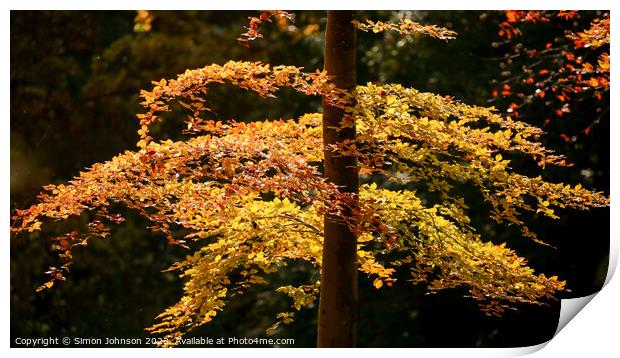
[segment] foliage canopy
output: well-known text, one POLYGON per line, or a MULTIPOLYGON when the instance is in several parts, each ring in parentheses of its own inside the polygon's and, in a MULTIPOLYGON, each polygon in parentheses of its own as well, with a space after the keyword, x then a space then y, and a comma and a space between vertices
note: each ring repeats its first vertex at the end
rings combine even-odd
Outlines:
MULTIPOLYGON (((138 151, 127 151, 106 162, 94 165, 64 185, 47 185, 35 206, 15 212, 12 233, 37 231, 45 223, 88 213, 90 220, 87 230, 70 232, 53 240, 62 264, 49 270, 50 280, 38 289, 50 288, 70 271, 73 248, 84 246, 93 238, 109 236, 108 224, 124 221, 114 210, 118 203, 135 210, 151 222, 150 230, 163 232, 171 244, 186 245, 190 240, 201 246, 170 268, 186 279, 183 298, 158 316, 159 321, 148 330, 165 334, 171 344, 186 331, 208 322, 232 299, 247 287, 264 283, 266 274, 279 270, 296 260, 308 261, 319 271, 321 267, 324 214, 352 210, 352 215, 340 217, 358 236, 358 269, 374 279, 374 287, 393 286, 395 270, 409 270, 412 283, 427 282, 430 291, 463 286, 488 314, 499 314, 516 303, 543 304, 566 285, 564 280, 535 273, 515 251, 483 239, 469 221, 467 202, 455 193, 458 186, 473 185, 490 208, 492 220, 519 227, 524 236, 542 243, 523 221, 524 213, 535 213, 556 219, 555 208, 585 209, 609 205, 609 201, 602 193, 522 175, 511 167, 512 158, 526 158, 544 169, 548 165, 567 166, 566 159, 544 148, 538 140, 544 132, 528 124, 500 116, 493 108, 469 106, 451 98, 422 92, 396 84, 365 84, 348 93, 335 88, 325 70, 308 73, 295 66, 272 66, 258 62, 230 61, 223 65, 211 65, 183 73, 175 79, 158 81, 150 91, 141 91, 145 112, 137 115, 140 122, 138 151), (304 94, 322 96, 346 112, 341 128, 356 124, 356 139, 322 149, 321 113, 309 113, 295 119, 241 123, 207 118, 209 85, 224 82, 269 98, 284 86, 304 94), (358 157, 363 182, 358 196, 343 192, 323 178, 321 172, 324 149, 358 157), (195 135, 188 140, 155 141, 150 128, 171 110, 187 110, 186 133, 195 135), (377 180, 401 184, 401 190, 392 190, 376 185, 377 180)), ((291 312, 282 312, 272 329, 293 319, 294 312, 314 301, 320 290, 318 281, 298 286, 283 286, 276 290, 292 297, 291 312)), ((399 25, 367 22, 357 24, 360 29, 418 31, 442 38, 451 38, 453 33, 403 22, 399 25)))

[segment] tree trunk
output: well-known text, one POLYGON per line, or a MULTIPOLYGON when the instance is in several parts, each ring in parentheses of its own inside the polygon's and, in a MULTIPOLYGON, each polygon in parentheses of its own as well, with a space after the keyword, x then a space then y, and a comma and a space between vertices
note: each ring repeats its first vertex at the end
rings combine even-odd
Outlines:
MULTIPOLYGON (((318 347, 353 347, 355 343, 355 330, 357 307, 357 244, 355 234, 333 214, 329 213, 325 215, 323 256, 318 324, 318 347)), ((327 11, 327 22, 324 67, 333 80, 337 87, 349 90, 353 89, 356 83, 356 30, 351 22, 355 15, 355 11, 327 11)), ((323 99, 323 129, 325 178, 340 187, 344 192, 358 193, 358 171, 356 158, 352 156, 342 156, 325 149, 326 147, 355 137, 355 128, 348 128, 338 131, 334 127, 339 127, 343 117, 343 110, 329 105, 323 99)), ((345 216, 352 213, 344 212, 345 216)))

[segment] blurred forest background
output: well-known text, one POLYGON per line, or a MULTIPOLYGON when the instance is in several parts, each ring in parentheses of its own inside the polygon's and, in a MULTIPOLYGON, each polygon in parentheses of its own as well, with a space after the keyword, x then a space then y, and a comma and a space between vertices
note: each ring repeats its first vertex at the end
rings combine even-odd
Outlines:
MULTIPOLYGON (((32 205, 42 185, 65 182, 90 165, 136 147, 140 88, 151 88, 151 81, 173 77, 189 68, 235 60, 260 60, 268 63, 302 66, 309 72, 322 68, 322 58, 325 12, 295 10, 295 23, 277 21, 262 28, 265 38, 251 42, 247 49, 236 42, 254 11, 152 11, 151 30, 135 23, 136 11, 11 11, 11 154, 11 211, 32 205)), ((128 211, 128 221, 114 229, 109 239, 91 242, 88 250, 78 250, 68 282, 38 294, 35 290, 45 279, 43 272, 57 261, 47 238, 64 231, 62 227, 11 238, 11 318, 11 343, 15 337, 147 337, 144 328, 152 324, 156 315, 180 298, 182 282, 175 274, 160 272, 187 253, 181 248, 167 246, 165 237, 146 231, 147 222, 128 211)), ((359 19, 394 21, 404 17, 457 30, 457 39, 447 42, 422 37, 358 32, 358 82, 395 82, 421 90, 452 96, 469 104, 493 106, 506 113, 512 101, 492 93, 524 70, 518 58, 519 47, 544 48, 550 43, 562 45, 565 30, 581 30, 604 12, 586 11, 570 21, 525 24, 522 35, 509 41, 498 35, 499 24, 506 19, 505 13, 493 11, 359 11, 359 19)), ((484 316, 463 290, 452 290, 425 296, 425 287, 408 284, 405 276, 392 287, 376 290, 367 278, 360 276, 360 309, 358 325, 358 347, 506 347, 538 344, 551 338, 558 324, 559 300, 540 307, 521 306, 499 318, 484 316)), ((599 209, 588 212, 560 212, 561 219, 553 221, 532 216, 528 219, 539 236, 557 248, 545 247, 518 236, 518 231, 492 224, 482 203, 469 201, 471 216, 486 239, 508 243, 538 271, 567 280, 568 291, 560 295, 566 298, 587 295, 600 289, 606 275, 609 244, 609 209, 599 209)), ((549 105, 542 102, 519 107, 520 119, 545 128, 544 144, 567 157, 575 166, 546 171, 546 178, 609 193, 609 91, 596 103, 588 98, 571 103, 570 114, 551 118, 549 105)), ((266 337, 265 330, 290 303, 285 295, 274 295, 272 288, 305 276, 308 268, 302 265, 271 276, 268 288, 254 288, 234 301, 209 324, 194 331, 192 337, 266 337)), ((267 99, 222 85, 211 92, 210 101, 219 118, 249 121, 270 118, 290 118, 320 109, 320 100, 281 90, 278 99, 267 99)), ((296 347, 314 347, 316 340, 316 307, 300 312, 293 324, 282 326, 273 333, 274 338, 294 338, 296 347)), ((156 128, 156 139, 179 139, 180 121, 168 121, 156 128)), ((540 175, 535 168, 522 168, 525 175, 540 175)), ((75 218, 72 225, 85 225, 86 218, 75 218)))

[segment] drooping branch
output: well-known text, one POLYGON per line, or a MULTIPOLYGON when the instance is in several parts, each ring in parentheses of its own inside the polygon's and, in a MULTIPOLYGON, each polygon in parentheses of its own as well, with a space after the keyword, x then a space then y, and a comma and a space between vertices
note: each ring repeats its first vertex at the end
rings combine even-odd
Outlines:
POLYGON ((268 11, 264 11, 257 17, 252 17, 247 18, 250 20, 249 25, 245 27, 246 31, 236 40, 244 47, 249 47, 249 42, 263 37, 263 36, 260 32, 262 25, 266 22, 272 22, 272 17, 282 18, 289 21, 294 22, 294 15, 286 11, 278 10, 272 10, 268 11))
POLYGON ((363 23, 356 20, 353 21, 354 26, 358 29, 367 32, 371 31, 377 33, 387 31, 394 31, 398 32, 402 35, 409 34, 414 34, 418 33, 438 39, 447 41, 451 39, 454 39, 457 34, 456 32, 443 27, 441 27, 434 25, 424 25, 413 21, 409 19, 401 19, 398 24, 391 23, 387 23, 380 21, 367 20, 363 23))

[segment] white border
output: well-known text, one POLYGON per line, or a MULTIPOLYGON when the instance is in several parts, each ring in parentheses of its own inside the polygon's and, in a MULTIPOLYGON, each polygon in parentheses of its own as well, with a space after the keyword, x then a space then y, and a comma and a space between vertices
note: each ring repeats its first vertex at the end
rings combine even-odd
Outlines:
POLYGON ((589 1, 579 0, 544 0, 505 0, 483 1, 479 0, 461 1, 453 0, 449 1, 441 0, 395 1, 391 0, 379 1, 366 0, 350 1, 317 0, 309 1, 290 0, 252 1, 245 0, 215 1, 177 0, 173 1, 153 0, 138 0, 132 1, 112 0, 96 2, 78 2, 63 0, 53 2, 41 0, 12 0, 3 2, 10 9, 22 10, 31 9, 60 9, 83 10, 118 9, 129 10, 141 9, 162 10, 172 9, 187 10, 223 10, 246 9, 282 9, 305 10, 348 9, 384 10, 410 9, 425 10, 479 10, 502 9, 538 9, 542 10, 561 9, 578 9, 583 10, 610 9, 614 7, 614 1, 593 0, 589 1))

